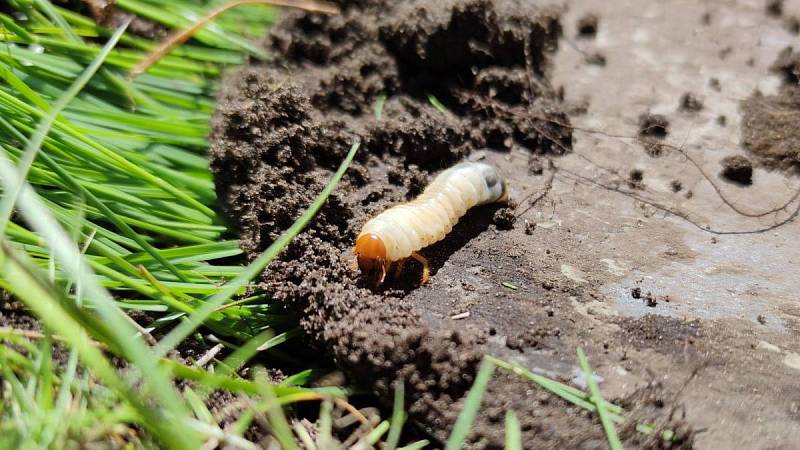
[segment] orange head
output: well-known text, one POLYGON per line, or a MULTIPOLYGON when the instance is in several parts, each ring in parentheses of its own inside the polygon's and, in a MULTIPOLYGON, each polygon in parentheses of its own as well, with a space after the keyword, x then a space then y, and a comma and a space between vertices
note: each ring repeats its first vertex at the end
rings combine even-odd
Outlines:
POLYGON ((358 265, 360 269, 369 280, 373 280, 376 285, 382 284, 386 276, 387 262, 387 255, 385 246, 383 240, 377 235, 372 233, 368 233, 360 236, 357 240, 354 250, 357 257, 358 265))

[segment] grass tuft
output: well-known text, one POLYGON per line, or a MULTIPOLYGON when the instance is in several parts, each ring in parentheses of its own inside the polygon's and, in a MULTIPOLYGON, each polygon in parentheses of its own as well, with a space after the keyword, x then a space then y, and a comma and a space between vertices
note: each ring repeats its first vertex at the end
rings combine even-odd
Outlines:
POLYGON ((478 412, 484 394, 495 369, 495 364, 485 359, 481 364, 472 387, 470 389, 465 400, 463 408, 457 419, 445 446, 445 450, 457 450, 462 448, 467 438, 472 425, 478 412))
POLYGON ((595 406, 603 428, 606 434, 609 445, 612 450, 622 450, 622 445, 617 433, 613 422, 606 407, 606 403, 603 399, 599 387, 592 371, 587 357, 582 349, 578 347, 577 352, 580 365, 586 378, 591 394, 590 399, 595 406))

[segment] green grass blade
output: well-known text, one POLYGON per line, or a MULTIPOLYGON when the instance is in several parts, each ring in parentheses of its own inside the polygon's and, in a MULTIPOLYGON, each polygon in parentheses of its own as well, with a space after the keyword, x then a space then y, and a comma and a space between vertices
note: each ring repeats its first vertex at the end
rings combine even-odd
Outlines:
MULTIPOLYGON (((587 410, 592 412, 596 412, 596 407, 590 400, 589 395, 578 389, 573 387, 531 372, 518 364, 507 362, 487 355, 485 358, 502 368, 518 375, 535 383, 543 388, 567 401, 587 410)), ((612 420, 618 423, 625 422, 621 416, 622 408, 611 403, 605 402, 605 407, 611 414, 612 420)))
POLYGON ((189 450, 197 447, 191 445, 191 435, 180 437, 174 435, 174 424, 169 426, 163 422, 164 418, 159 416, 151 407, 142 402, 140 396, 132 391, 122 380, 99 349, 91 342, 87 333, 81 324, 73 319, 71 314, 63 306, 63 300, 53 297, 55 289, 34 273, 23 255, 16 254, 9 245, 3 244, 0 250, 0 269, 5 279, 11 282, 10 287, 13 293, 30 307, 47 327, 57 332, 79 353, 86 364, 100 380, 123 396, 137 409, 146 422, 145 426, 156 436, 160 438, 168 448, 189 450))
POLYGON ((243 272, 224 286, 201 307, 160 341, 155 350, 156 354, 160 356, 164 355, 187 337, 199 326, 220 306, 262 272, 271 261, 282 252, 285 248, 307 225, 314 217, 338 184, 349 166, 361 143, 355 142, 339 168, 330 181, 305 212, 274 242, 243 272))
POLYGON ((223 375, 228 375, 236 373, 242 366, 259 352, 259 348, 265 343, 274 337, 274 331, 270 330, 265 330, 246 342, 223 360, 222 364, 217 368, 216 373, 223 375))
POLYGON ((370 447, 377 443, 384 434, 389 430, 390 426, 389 421, 384 420, 377 426, 364 438, 364 442, 370 446, 370 447))
POLYGON ((379 95, 374 105, 374 116, 377 121, 381 119, 383 112, 385 104, 387 98, 386 95, 379 95))
POLYGON ((613 422, 610 417, 598 385, 595 379, 587 357, 581 348, 578 348, 577 351, 579 362, 587 381, 591 394, 591 401, 595 404, 599 418, 606 434, 609 446, 613 450, 622 450, 623 448, 617 433, 613 422))
POLYGON ((404 410, 405 386, 404 382, 398 382, 395 389, 394 397, 393 410, 391 418, 391 425, 386 442, 386 450, 395 450, 398 444, 404 423, 406 418, 404 410))
POLYGON ((120 26, 104 46, 99 54, 83 72, 53 105, 37 127, 32 138, 28 141, 18 167, 20 182, 5 191, 3 197, 0 201, 0 237, 4 234, 11 212, 19 194, 22 184, 26 178, 40 148, 51 127, 61 112, 67 105, 84 87, 94 75, 116 45, 126 29, 131 20, 130 19, 120 26))
MULTIPOLYGON (((83 286, 86 299, 92 304, 113 334, 114 342, 128 359, 142 372, 145 383, 159 398, 165 413, 171 415, 177 428, 182 428, 188 416, 188 412, 175 391, 169 378, 159 366, 156 358, 148 347, 138 338, 134 338, 137 332, 106 290, 100 286, 86 264, 81 264, 82 256, 78 248, 44 205, 30 185, 24 183, 19 195, 18 206, 21 212, 32 228, 46 239, 52 252, 72 279, 83 286)), ((21 181, 13 165, 9 162, 4 153, 0 152, 0 181, 7 190, 21 181)), ((180 444, 176 443, 175 448, 196 448, 196 437, 189 429, 182 429, 187 434, 180 444)), ((0 272, 7 281, 14 282, 5 272, 0 272)))
POLYGON ((291 428, 281 406, 277 401, 273 388, 266 380, 266 374, 262 369, 256 375, 256 379, 258 383, 260 392, 267 405, 266 413, 270 423, 272 433, 279 442, 283 450, 299 450, 292 434, 291 428))
POLYGON ((505 450, 523 450, 522 446, 521 429, 519 421, 513 410, 508 410, 505 417, 505 450))
POLYGON ((422 440, 400 448, 397 450, 420 450, 428 446, 431 443, 427 440, 422 440))
POLYGON ((447 113, 449 112, 446 106, 433 95, 432 94, 428 94, 428 99, 430 104, 440 112, 443 113, 447 113))
POLYGON ((487 360, 484 360, 481 364, 472 387, 470 389, 465 400, 464 407, 457 419, 450 436, 446 442, 445 450, 458 450, 462 449, 479 409, 484 394, 495 369, 495 365, 487 360))

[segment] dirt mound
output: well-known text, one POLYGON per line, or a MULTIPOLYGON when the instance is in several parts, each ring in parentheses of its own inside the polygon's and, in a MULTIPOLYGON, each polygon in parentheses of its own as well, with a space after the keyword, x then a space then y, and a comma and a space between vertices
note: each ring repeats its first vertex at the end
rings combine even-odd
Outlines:
POLYGON ((742 119, 742 133, 741 142, 765 167, 796 170, 800 169, 800 134, 797 125, 800 120, 800 53, 789 46, 781 52, 771 70, 783 76, 784 82, 779 95, 765 96, 758 91, 741 103, 742 119))
MULTIPOLYGON (((339 3, 344 13, 331 17, 301 14, 287 15, 264 42, 275 58, 268 64, 251 64, 229 77, 222 91, 212 125, 211 156, 219 198, 226 213, 241 233, 241 246, 253 257, 266 247, 311 203, 355 139, 363 146, 344 181, 313 223, 263 275, 263 288, 301 314, 303 327, 315 341, 325 347, 350 374, 388 399, 394 382, 406 383, 411 414, 439 438, 447 436, 482 357, 478 345, 482 337, 444 325, 434 330, 420 325, 419 314, 398 289, 375 292, 365 288, 350 268, 351 250, 356 232, 372 214, 419 191, 430 175, 484 146, 502 151, 521 147, 533 153, 564 153, 571 149, 571 134, 560 96, 548 83, 549 60, 561 31, 556 10, 541 8, 523 0, 416 1, 357 0, 339 3)), ((502 413, 511 405, 526 419, 523 428, 528 443, 574 447, 578 442, 603 438, 596 423, 547 394, 536 402, 520 381, 496 378, 484 406, 497 414, 483 414, 471 439, 475 448, 502 447, 502 413)))

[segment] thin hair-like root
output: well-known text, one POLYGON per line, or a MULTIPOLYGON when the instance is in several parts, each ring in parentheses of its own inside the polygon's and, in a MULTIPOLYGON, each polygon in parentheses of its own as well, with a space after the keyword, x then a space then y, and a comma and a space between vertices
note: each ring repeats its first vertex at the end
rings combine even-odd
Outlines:
POLYGON ((131 80, 143 73, 150 67, 156 63, 176 47, 187 41, 199 30, 224 12, 239 6, 257 4, 295 8, 310 12, 314 12, 332 15, 339 14, 339 9, 334 5, 313 0, 233 0, 216 8, 187 28, 175 33, 163 41, 156 49, 129 71, 128 76, 131 80))
MULTIPOLYGON (((800 198, 800 187, 796 188, 793 194, 784 202, 776 207, 758 212, 748 211, 737 205, 724 194, 719 186, 694 158, 681 146, 659 142, 658 145, 681 154, 702 176, 712 187, 717 195, 725 205, 739 215, 750 218, 759 218, 785 210, 789 215, 782 220, 765 227, 749 230, 731 231, 717 230, 702 225, 690 218, 687 213, 665 205, 636 193, 621 189, 617 186, 606 185, 576 173, 570 172, 555 165, 551 157, 549 159, 552 172, 541 192, 528 208, 516 215, 518 218, 523 215, 551 191, 553 179, 558 169, 563 170, 576 181, 588 182, 630 197, 680 218, 700 229, 715 234, 746 234, 761 233, 778 228, 794 220, 800 213, 800 201, 794 210, 788 211, 789 207, 800 198)), ((532 107, 535 96, 533 69, 529 37, 525 41, 523 49, 530 100, 527 108, 506 106, 494 101, 487 101, 465 92, 460 93, 463 99, 473 102, 479 108, 512 117, 522 115, 573 130, 623 140, 633 140, 639 142, 645 142, 641 136, 630 136, 574 126, 535 113, 532 107)), ((533 123, 532 127, 542 136, 566 153, 571 152, 567 147, 533 123)), ((616 176, 620 176, 616 170, 603 167, 580 153, 572 152, 592 165, 616 176)), ((572 42, 567 41, 573 48, 583 54, 572 42)), ((524 201, 535 193, 531 193, 524 201)))

